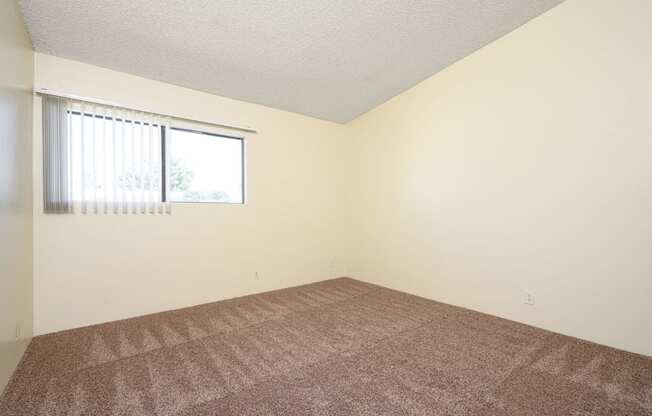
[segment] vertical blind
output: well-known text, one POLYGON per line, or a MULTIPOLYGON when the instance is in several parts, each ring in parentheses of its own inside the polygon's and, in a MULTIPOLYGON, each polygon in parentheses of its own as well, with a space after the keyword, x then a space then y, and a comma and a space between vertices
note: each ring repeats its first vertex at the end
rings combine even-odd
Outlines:
POLYGON ((69 123, 68 108, 68 103, 64 100, 57 97, 44 97, 42 103, 43 145, 43 173, 44 209, 45 213, 71 213, 74 209, 72 201, 72 184, 70 135, 68 128, 69 123))
POLYGON ((78 209, 83 213, 144 214, 171 213, 171 206, 165 197, 170 180, 164 176, 169 153, 165 141, 165 132, 170 122, 169 118, 142 112, 63 98, 44 94, 42 98, 43 125, 44 208, 46 213, 73 213, 78 209))

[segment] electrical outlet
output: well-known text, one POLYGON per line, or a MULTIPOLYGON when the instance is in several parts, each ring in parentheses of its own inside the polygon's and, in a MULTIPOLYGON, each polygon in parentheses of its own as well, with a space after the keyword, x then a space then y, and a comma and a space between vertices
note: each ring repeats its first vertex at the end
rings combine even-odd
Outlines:
POLYGON ((18 340, 20 339, 21 335, 21 326, 19 322, 16 323, 15 332, 15 339, 18 340))
POLYGON ((532 292, 526 290, 525 292, 524 303, 527 305, 534 305, 534 296, 532 292))
POLYGON ((260 277, 258 272, 256 271, 254 275, 254 280, 260 280, 260 277))

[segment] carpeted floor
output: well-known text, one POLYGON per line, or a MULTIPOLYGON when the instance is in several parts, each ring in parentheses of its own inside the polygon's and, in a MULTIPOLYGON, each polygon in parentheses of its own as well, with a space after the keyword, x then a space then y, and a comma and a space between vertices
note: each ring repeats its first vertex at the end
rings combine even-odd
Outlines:
POLYGON ((48 335, 35 338, 0 401, 0 415, 410 415, 543 415, 566 416, 605 415, 652 415, 652 359, 569 338, 524 325, 344 278, 298 287, 48 335))

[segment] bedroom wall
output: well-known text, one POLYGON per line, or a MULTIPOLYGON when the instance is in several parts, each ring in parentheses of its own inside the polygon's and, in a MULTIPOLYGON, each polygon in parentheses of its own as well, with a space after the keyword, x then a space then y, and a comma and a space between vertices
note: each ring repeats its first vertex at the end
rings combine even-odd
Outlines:
POLYGON ((352 209, 352 276, 393 288, 627 350, 652 355, 652 169, 652 24, 652 3, 646 0, 569 0, 352 122, 352 209), (534 305, 524 304, 526 290, 534 295, 534 305))
POLYGON ((34 228, 35 333, 40 334, 312 282, 345 274, 341 241, 343 169, 339 168, 339 156, 343 151, 345 126, 204 93, 38 53, 35 62, 35 85, 39 87, 195 119, 224 121, 255 126, 260 132, 246 136, 248 197, 247 205, 209 204, 173 204, 172 216, 59 215, 44 215, 42 210, 40 97, 34 99, 34 122, 35 138, 34 159, 35 181, 34 228))
POLYGON ((32 139, 32 107, 33 55, 31 43, 15 1, 0 1, 0 93, 0 322, 0 395, 20 359, 32 335, 32 139))
POLYGON ((43 215, 41 206, 40 99, 34 97, 34 198, 34 261, 35 333, 40 334, 346 275, 623 349, 652 355, 652 327, 646 321, 652 314, 652 234, 649 156, 652 152, 652 93, 652 33, 646 22, 652 7, 647 1, 566 0, 563 4, 345 126, 343 126, 37 53, 35 76, 37 86, 193 118, 225 120, 257 127, 260 133, 248 137, 248 205, 175 205, 172 216, 43 215), (533 293, 534 305, 524 304, 526 293, 533 293))

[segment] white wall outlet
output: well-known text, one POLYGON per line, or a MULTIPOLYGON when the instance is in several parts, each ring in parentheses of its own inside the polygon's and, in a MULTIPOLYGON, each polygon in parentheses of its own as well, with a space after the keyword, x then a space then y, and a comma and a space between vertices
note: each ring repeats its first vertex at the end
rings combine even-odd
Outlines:
POLYGON ((534 305, 534 296, 532 292, 526 289, 524 299, 524 303, 527 305, 534 305))
POLYGON ((16 323, 15 332, 15 339, 18 340, 20 339, 21 335, 21 326, 19 322, 16 323))
POLYGON ((260 277, 258 272, 256 271, 254 274, 254 280, 260 280, 260 277))

